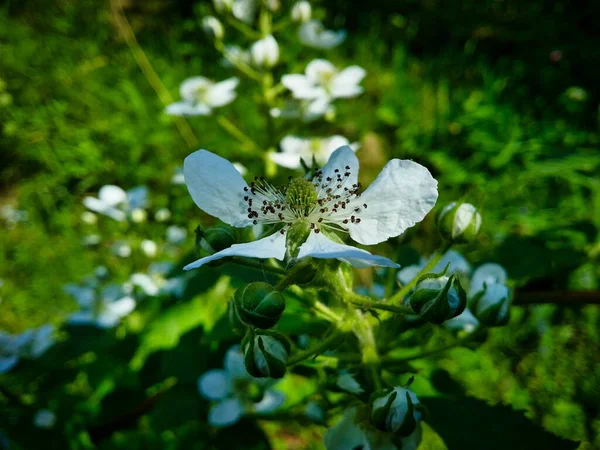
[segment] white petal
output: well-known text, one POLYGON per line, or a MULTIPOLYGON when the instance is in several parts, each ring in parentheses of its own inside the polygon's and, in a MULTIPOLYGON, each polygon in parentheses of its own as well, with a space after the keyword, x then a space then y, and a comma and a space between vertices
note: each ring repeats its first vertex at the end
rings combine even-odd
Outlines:
POLYGON ((352 408, 345 411, 341 420, 334 426, 327 431, 324 437, 324 443, 327 450, 333 450, 366 449, 371 450, 365 432, 355 424, 357 408, 352 408))
POLYGON ((84 325, 95 324, 96 320, 92 312, 86 311, 79 311, 81 312, 76 312, 68 316, 67 320, 69 324, 76 325, 84 325))
POLYGON ((280 145, 281 149, 283 153, 290 153, 294 155, 306 156, 307 150, 310 151, 311 140, 302 138, 295 136, 291 136, 286 136, 281 140, 280 145))
POLYGON ((326 114, 330 111, 335 112, 334 107, 330 103, 331 99, 323 91, 323 93, 306 105, 305 120, 312 120, 320 117, 326 114))
POLYGON ((505 284, 507 280, 507 272, 501 265, 493 263, 487 263, 478 267, 473 274, 470 286, 470 295, 473 295, 483 290, 485 284, 489 285, 496 284, 505 284))
POLYGON ((312 99, 326 95, 323 89, 314 85, 306 76, 298 74, 289 74, 282 77, 281 81, 284 86, 291 91, 294 98, 303 99, 312 99))
POLYGON ((126 216, 124 212, 116 208, 109 205, 95 197, 84 197, 83 202, 84 206, 93 211, 111 218, 118 221, 124 221, 126 216))
POLYGON ((243 227, 252 224, 252 220, 248 219, 246 210, 247 206, 243 199, 245 194, 244 189, 247 185, 242 176, 229 161, 213 153, 203 150, 199 150, 188 156, 184 162, 184 176, 188 190, 197 206, 204 211, 230 225, 237 227, 243 227))
POLYGON ((471 267, 467 260, 458 252, 454 250, 449 250, 434 267, 431 272, 435 273, 440 272, 445 268, 447 264, 450 264, 447 275, 459 273, 457 274, 467 275, 471 272, 471 267))
POLYGON ((275 258, 281 260, 284 258, 286 249, 285 243, 286 241, 285 236, 278 232, 274 234, 259 240, 241 244, 235 244, 226 249, 209 256, 200 259, 184 267, 184 270, 189 270, 200 267, 209 262, 229 256, 240 256, 256 258, 275 258))
POLYGON ((126 316, 135 309, 136 303, 133 298, 127 296, 106 305, 103 311, 101 311, 97 318, 97 323, 100 327, 109 328, 116 326, 122 318, 126 316))
POLYGON ((165 113, 169 115, 180 116, 189 116, 206 115, 210 115, 212 109, 206 105, 198 103, 193 103, 184 101, 170 104, 165 109, 165 113))
POLYGON ((343 42, 346 38, 346 31, 344 30, 332 31, 334 30, 324 30, 318 37, 318 41, 315 41, 316 47, 324 49, 330 49, 337 46, 343 42))
POLYGON ((92 308, 95 298, 95 290, 90 287, 83 287, 73 284, 66 284, 63 289, 66 292, 75 298, 80 307, 85 308, 92 308))
MULTIPOLYGON (((293 169, 297 169, 301 168, 300 160, 301 156, 297 154, 287 153, 279 153, 271 152, 269 154, 269 158, 278 165, 286 168, 293 169)), ((307 162, 311 161, 309 157, 308 161, 305 159, 307 162)))
POLYGON ((322 81, 324 75, 329 75, 336 74, 337 70, 335 66, 330 62, 324 59, 315 59, 308 63, 305 70, 306 76, 312 83, 317 84, 321 84, 321 79, 322 81))
POLYGON ((274 411, 282 405, 285 399, 285 395, 283 393, 276 391, 266 390, 262 399, 252 407, 256 413, 269 413, 274 411))
POLYGON ((368 208, 361 211, 359 224, 349 223, 349 232, 351 237, 359 243, 370 245, 385 241, 389 238, 397 236, 423 219, 434 206, 438 196, 437 183, 426 168, 412 161, 395 159, 387 163, 377 178, 359 198, 350 203, 350 207, 360 207, 366 203, 368 208))
POLYGON ((226 352, 224 360, 224 368, 227 373, 229 378, 234 379, 250 379, 251 377, 247 371, 245 367, 244 356, 242 353, 239 345, 234 345, 226 352))
POLYGON ((11 355, 13 356, 0 356, 0 373, 5 373, 10 371, 18 363, 19 359, 19 357, 15 355, 11 355))
POLYGON ((141 273, 137 273, 130 276, 130 281, 133 285, 137 286, 142 289, 142 290, 146 295, 153 296, 157 295, 159 291, 159 288, 150 276, 141 273))
POLYGON ((220 107, 231 103, 236 97, 235 89, 239 83, 239 79, 234 77, 228 79, 213 85, 207 93, 207 104, 212 107, 220 107))
POLYGON ((234 424, 239 420, 243 413, 243 407, 239 399, 235 398, 228 398, 216 404, 210 409, 208 419, 209 424, 215 427, 226 427, 234 424))
POLYGON ((137 186, 127 191, 127 199, 128 205, 130 210, 139 209, 145 209, 148 205, 148 188, 145 186, 137 186))
POLYGON ((472 332, 479 323, 477 319, 468 308, 459 315, 443 323, 443 326, 449 329, 459 330, 463 330, 467 332, 472 332))
POLYGON ((322 168, 323 180, 328 177, 335 178, 336 168, 340 173, 351 172, 345 183, 347 185, 356 184, 358 180, 359 164, 357 157, 349 146, 346 145, 339 148, 333 152, 326 165, 322 168), (349 170, 345 168, 349 166, 349 170))
POLYGON ((307 240, 300 248, 298 258, 310 257, 319 258, 335 258, 341 261, 346 262, 357 268, 364 268, 374 266, 378 266, 399 268, 400 266, 387 258, 381 256, 373 255, 367 251, 343 244, 336 243, 320 233, 311 232, 307 240))
POLYGON ((207 89, 211 87, 213 83, 208 79, 202 76, 198 76, 189 78, 183 81, 180 86, 180 94, 182 99, 192 103, 196 102, 195 93, 200 89, 207 89))
POLYGON ((337 98, 348 98, 356 96, 363 92, 363 88, 359 86, 360 81, 365 77, 366 71, 358 66, 351 66, 341 71, 334 79, 330 88, 332 97, 337 98))
POLYGON ((30 353, 32 357, 36 358, 40 356, 55 343, 54 334, 54 327, 51 325, 45 325, 35 330, 35 333, 30 350, 30 353))
POLYGON ((198 390, 203 397, 209 400, 220 400, 227 396, 230 392, 229 385, 229 380, 225 371, 217 369, 213 369, 204 373, 198 380, 198 390))
POLYGON ((101 187, 98 194, 98 197, 101 201, 110 206, 115 206, 119 204, 127 201, 127 195, 125 191, 121 188, 117 186, 113 185, 106 185, 101 187))

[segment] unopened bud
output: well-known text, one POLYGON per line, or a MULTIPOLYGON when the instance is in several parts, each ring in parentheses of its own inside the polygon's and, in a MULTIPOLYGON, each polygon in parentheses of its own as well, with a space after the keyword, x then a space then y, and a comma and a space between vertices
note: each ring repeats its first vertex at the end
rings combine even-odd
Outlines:
POLYGON ((439 324, 447 320, 454 318, 463 312, 467 303, 467 298, 466 293, 462 287, 456 274, 449 276, 445 276, 446 270, 440 274, 427 274, 422 276, 417 283, 414 290, 409 299, 410 306, 421 318, 428 322, 439 324))
POLYGON ((260 377, 281 378, 285 375, 287 359, 291 350, 291 346, 285 337, 275 333, 263 334, 257 334, 251 333, 247 338, 243 344, 245 359, 245 367, 249 374, 255 377, 260 377))
POLYGON ((470 308, 473 312, 476 318, 484 325, 492 327, 505 325, 509 319, 510 313, 509 309, 510 305, 510 290, 504 284, 496 283, 491 284, 485 284, 485 288, 471 300, 470 308))
POLYGON ((218 19, 213 16, 208 16, 203 18, 201 24, 204 31, 209 37, 213 39, 220 40, 224 37, 224 29, 221 23, 218 19))
POLYGON ((453 202, 443 208, 438 215, 437 222, 440 233, 446 239, 456 243, 467 243, 472 241, 478 233, 481 226, 482 219, 480 214, 474 204, 453 202))
POLYGON ((285 300, 282 294, 276 290, 269 284, 262 282, 253 282, 237 290, 234 296, 235 305, 241 320, 258 328, 265 329, 273 327, 279 320, 285 308, 285 300))
POLYGON ((220 13, 229 12, 231 11, 233 6, 234 0, 213 0, 213 5, 216 11, 220 13))
POLYGON ((200 227, 196 227, 196 246, 198 251, 202 249, 211 254, 215 253, 230 247, 234 244, 238 242, 238 237, 237 232, 232 226, 222 224, 203 231, 200 227))
POLYGON ((276 65, 279 59, 279 47, 277 42, 272 35, 269 35, 264 38, 255 42, 251 47, 250 52, 253 63, 258 67, 270 68, 276 65))
POLYGON ((381 431, 396 433, 401 436, 409 436, 416 428, 418 423, 423 417, 420 407, 420 403, 416 395, 409 390, 402 387, 396 387, 374 393, 371 398, 372 410, 371 420, 374 426, 381 431))
POLYGON ((307 1, 297 1, 293 6, 291 11, 291 15, 292 21, 302 23, 308 22, 311 18, 312 14, 312 9, 310 3, 307 1))

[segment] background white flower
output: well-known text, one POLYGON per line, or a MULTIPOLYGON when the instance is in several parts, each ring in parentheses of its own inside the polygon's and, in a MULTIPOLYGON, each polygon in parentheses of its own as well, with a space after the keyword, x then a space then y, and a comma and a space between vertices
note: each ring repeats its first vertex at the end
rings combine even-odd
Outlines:
POLYGON ((273 153, 269 154, 270 159, 280 166, 292 169, 298 169, 302 167, 300 161, 301 157, 310 167, 314 155, 314 157, 319 166, 323 166, 329 159, 335 150, 347 144, 354 152, 359 148, 357 143, 350 144, 347 138, 338 135, 327 138, 304 138, 293 136, 285 136, 280 143, 281 153, 273 153))
POLYGON ((255 42, 250 48, 250 52, 253 63, 258 67, 263 67, 270 68, 276 65, 279 59, 280 52, 278 43, 272 35, 268 35, 262 39, 255 42))
POLYGON ((121 319, 131 313, 135 308, 136 302, 125 290, 122 286, 114 283, 109 284, 97 293, 97 289, 94 283, 82 284, 84 285, 69 284, 64 287, 65 292, 73 296, 80 307, 80 311, 71 314, 68 319, 69 323, 75 325, 93 325, 102 328, 111 328, 117 325, 121 319))
POLYGON ((308 64, 305 70, 305 74, 288 74, 283 76, 281 81, 283 85, 291 91, 294 98, 306 100, 314 100, 319 99, 320 102, 329 102, 334 99, 339 98, 349 98, 357 96, 363 92, 363 88, 359 85, 361 81, 366 75, 366 71, 362 68, 356 65, 348 67, 340 71, 329 61, 322 59, 315 59, 308 64))
POLYGON ((198 380, 198 388, 201 395, 208 400, 215 401, 209 412, 208 420, 211 425, 217 427, 225 427, 235 424, 247 412, 261 413, 268 413, 277 409, 284 402, 284 395, 268 388, 272 382, 268 380, 255 378, 248 374, 244 364, 244 356, 241 352, 239 346, 235 345, 227 351, 224 361, 224 369, 212 369, 203 374, 198 380), (259 402, 255 402, 250 396, 251 383, 257 385, 263 392, 263 397, 259 402))
POLYGON ((320 20, 311 20, 299 26, 298 36, 301 43, 309 47, 320 49, 330 49, 339 45, 346 39, 346 30, 341 30, 335 31, 326 29, 320 20))
POLYGON ((83 200, 83 204, 89 209, 95 212, 109 217, 118 221, 123 221, 135 211, 142 210, 148 206, 148 189, 144 186, 138 186, 127 191, 115 185, 106 185, 101 187, 98 193, 98 197, 87 196, 83 200))
MULTIPOLYGON (((443 256, 437 264, 432 268, 431 273, 438 273, 443 271, 447 264, 450 264, 448 270, 447 275, 451 275, 456 273, 461 276, 461 282, 464 282, 472 270, 470 265, 466 259, 458 252, 454 250, 448 250, 443 256)), ((421 258, 420 263, 404 267, 397 273, 397 279, 403 286, 412 280, 428 262, 429 258, 421 258)))
POLYGON ((312 10, 311 6, 309 2, 305 0, 297 1, 293 6, 291 10, 291 17, 292 21, 297 22, 304 23, 310 20, 312 15, 312 10))
POLYGON ((235 89, 239 83, 238 79, 234 77, 228 79, 221 82, 216 83, 202 76, 198 76, 187 79, 180 85, 180 93, 182 101, 171 104, 166 107, 165 112, 171 115, 210 115, 213 109, 224 106, 232 102, 236 97, 235 89))
POLYGON ((273 224, 282 226, 280 231, 256 241, 238 244, 189 264, 185 269, 189 270, 226 256, 237 256, 284 259, 286 252, 286 230, 297 224, 311 225, 308 237, 300 247, 297 257, 336 258, 357 267, 379 266, 398 267, 395 263, 384 257, 373 255, 364 250, 337 242, 338 238, 328 232, 333 229, 346 232, 356 241, 365 245, 373 245, 398 235, 424 218, 437 201, 437 183, 426 168, 411 161, 394 159, 387 164, 370 187, 358 197, 358 160, 350 148, 346 145, 335 151, 326 165, 316 173, 312 180, 292 179, 285 194, 261 179, 248 185, 230 162, 206 150, 200 150, 187 157, 184 164, 184 172, 188 189, 196 205, 206 212, 235 227, 243 227, 260 224, 273 224), (296 205, 295 191, 306 204, 296 205))

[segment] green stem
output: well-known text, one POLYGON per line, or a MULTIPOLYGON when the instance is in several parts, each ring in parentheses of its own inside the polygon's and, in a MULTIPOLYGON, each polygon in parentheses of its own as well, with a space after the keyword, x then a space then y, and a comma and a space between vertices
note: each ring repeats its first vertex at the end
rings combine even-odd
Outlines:
POLYGON ((380 390, 382 389, 382 385, 377 366, 375 364, 371 364, 367 367, 369 367, 370 374, 372 378, 374 386, 375 386, 376 390, 380 390))
POLYGON ((261 38, 261 34, 242 22, 241 22, 233 17, 229 16, 227 19, 227 23, 241 32, 246 36, 252 40, 257 40, 261 38))
POLYGON ((217 123, 230 134, 236 139, 242 143, 248 146, 249 153, 253 153, 254 150, 258 153, 262 152, 260 146, 252 139, 248 136, 241 130, 232 122, 224 116, 217 116, 217 123))
POLYGON ((342 317, 337 314, 332 310, 318 300, 314 298, 308 299, 304 297, 305 292, 298 287, 292 287, 289 292, 293 293, 296 299, 314 311, 317 315, 323 319, 333 323, 338 324, 342 322, 342 317))
POLYGON ((366 310, 375 309, 383 310, 393 312, 399 314, 414 314, 413 310, 406 305, 402 304, 399 306, 389 305, 373 301, 371 298, 363 296, 353 293, 349 293, 349 302, 366 310))
POLYGON ((336 329, 330 336, 326 338, 320 343, 314 347, 303 352, 298 353, 290 358, 288 360, 287 365, 289 366, 294 365, 314 355, 318 355, 330 349, 331 346, 339 339, 347 333, 345 330, 336 329))
POLYGON ((276 274, 281 275, 286 275, 287 271, 281 268, 267 265, 262 262, 257 261, 253 260, 248 260, 238 257, 232 257, 231 261, 236 264, 244 266, 255 269, 262 270, 276 274))
POLYGON ((223 43, 220 41, 215 41, 215 47, 223 56, 233 66, 249 78, 255 81, 261 82, 262 78, 261 74, 255 70, 250 66, 244 62, 236 59, 232 59, 228 54, 223 43))
POLYGON ((405 297, 416 284, 421 276, 431 271, 435 266, 441 259, 446 252, 451 248, 452 244, 451 242, 445 242, 435 255, 434 254, 425 266, 424 266, 414 278, 400 289, 397 293, 385 301, 385 303, 402 303, 405 297))

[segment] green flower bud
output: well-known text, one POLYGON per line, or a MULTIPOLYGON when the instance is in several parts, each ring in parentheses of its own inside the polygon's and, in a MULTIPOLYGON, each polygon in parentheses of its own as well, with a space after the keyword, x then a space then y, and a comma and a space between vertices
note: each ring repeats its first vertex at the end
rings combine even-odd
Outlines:
POLYGON ((276 290, 269 284, 262 282, 253 282, 237 290, 234 296, 234 300, 239 316, 241 320, 258 328, 265 329, 273 327, 279 320, 285 308, 285 300, 282 294, 276 290))
POLYGON ((212 254, 230 247, 238 242, 238 237, 236 229, 228 225, 223 224, 204 230, 199 227, 196 228, 196 249, 199 254, 201 249, 211 254, 212 254))
POLYGON ((449 276, 445 275, 448 265, 442 274, 427 274, 422 276, 417 283, 414 290, 409 299, 409 303, 414 312, 427 322, 438 324, 455 317, 463 312, 467 303, 467 296, 456 274, 449 276))
POLYGON ((281 378, 285 375, 287 359, 291 350, 291 346, 285 337, 276 333, 271 332, 258 334, 251 333, 243 343, 245 358, 245 367, 250 375, 261 378, 267 377, 274 378, 281 378))
POLYGON ((207 16, 202 19, 201 24, 202 28, 206 35, 210 37, 211 39, 220 40, 224 37, 224 30, 223 26, 220 21, 216 18, 212 16, 207 16))
POLYGON ((372 396, 370 402, 372 406, 371 419, 374 426, 381 431, 396 433, 401 436, 409 436, 416 428, 418 423, 423 417, 421 405, 416 395, 408 389, 401 387, 396 387, 376 392, 372 396))
POLYGON ((472 241, 478 233, 481 226, 482 219, 480 214, 474 204, 453 202, 444 207, 439 213, 437 219, 438 228, 441 234, 446 239, 458 243, 467 243, 472 241))
POLYGON ((508 322, 510 315, 510 290, 504 284, 498 283, 492 284, 485 284, 484 290, 474 296, 471 300, 470 308, 478 320, 484 325, 491 327, 504 325, 508 322))

